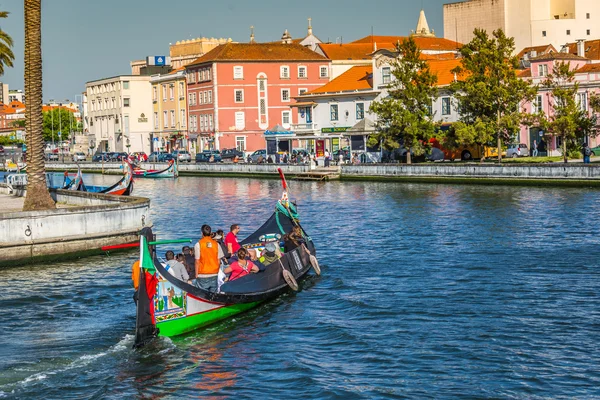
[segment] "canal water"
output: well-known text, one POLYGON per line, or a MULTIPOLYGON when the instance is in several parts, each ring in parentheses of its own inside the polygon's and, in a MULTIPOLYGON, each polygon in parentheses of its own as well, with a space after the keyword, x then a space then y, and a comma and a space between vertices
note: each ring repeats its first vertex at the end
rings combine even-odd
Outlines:
MULTIPOLYGON (((129 269, 137 253, 112 254, 76 260, 0 270, 0 398, 180 398, 193 397, 303 399, 308 398, 596 398, 600 395, 600 254, 597 217, 600 206, 600 191, 589 189, 473 186, 387 183, 291 182, 292 197, 297 200, 303 225, 315 240, 324 275, 306 280, 298 293, 285 295, 246 314, 184 336, 159 340, 139 351, 132 351, 135 318, 129 269)), ((177 180, 136 180, 135 194, 152 198, 152 220, 159 238, 198 237, 202 223, 222 228, 240 222, 243 236, 268 218, 281 191, 279 181, 185 177, 177 180)), ((89 176, 98 183, 112 183, 117 176, 89 176)))

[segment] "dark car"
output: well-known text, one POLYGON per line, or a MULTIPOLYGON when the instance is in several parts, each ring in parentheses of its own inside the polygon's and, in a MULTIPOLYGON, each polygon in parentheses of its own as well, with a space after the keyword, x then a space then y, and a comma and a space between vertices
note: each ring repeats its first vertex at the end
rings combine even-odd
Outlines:
POLYGON ((245 159, 244 158, 244 153, 234 148, 230 149, 223 149, 220 155, 222 160, 226 161, 231 160, 233 160, 236 156, 241 160, 245 159))
POLYGON ((148 162, 167 162, 175 159, 173 155, 171 153, 159 152, 152 152, 148 158, 148 162))
POLYGON ((109 161, 109 156, 106 154, 108 153, 98 153, 100 154, 95 154, 92 158, 92 162, 98 162, 105 161, 109 161))
POLYGON ((207 163, 211 162, 214 163, 219 162, 221 161, 221 157, 219 153, 214 151, 204 151, 204 152, 196 154, 195 161, 197 163, 207 163))
POLYGON ((110 161, 123 161, 123 160, 128 158, 128 154, 124 152, 115 152, 110 155, 110 161))
POLYGON ((4 153, 4 148, 1 144, 0 147, 0 153, 4 153))

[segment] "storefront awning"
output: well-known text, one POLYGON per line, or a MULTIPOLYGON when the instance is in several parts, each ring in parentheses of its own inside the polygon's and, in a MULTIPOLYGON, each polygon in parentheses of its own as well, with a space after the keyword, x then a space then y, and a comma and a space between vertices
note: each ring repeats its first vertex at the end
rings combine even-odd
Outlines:
POLYGON ((289 106, 292 107, 312 107, 316 106, 316 103, 314 102, 298 102, 289 106))

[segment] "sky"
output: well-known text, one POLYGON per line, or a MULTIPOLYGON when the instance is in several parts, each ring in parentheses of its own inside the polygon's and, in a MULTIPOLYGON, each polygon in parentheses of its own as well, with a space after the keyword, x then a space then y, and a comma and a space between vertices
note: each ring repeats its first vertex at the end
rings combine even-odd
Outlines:
MULTIPOLYGON (((217 1, 195 0, 42 0, 43 96, 45 103, 52 99, 58 102, 80 101, 87 81, 131 73, 129 62, 153 55, 169 55, 169 43, 199 37, 225 37, 240 42, 248 42, 251 24, 254 28, 257 42, 278 40, 286 28, 294 38, 306 36, 307 17, 312 17, 313 33, 322 40, 349 42, 371 34, 371 26, 375 35, 407 35, 416 28, 420 9, 424 9, 430 26, 438 37, 443 37, 442 5, 449 0, 346 0, 342 1, 324 0, 283 1, 279 0, 221 0, 217 1)), ((0 28, 12 36, 14 42, 15 64, 13 68, 5 68, 5 75, 0 77, 0 81, 9 84, 9 89, 23 89, 24 42, 23 0, 0 0, 0 10, 11 12, 8 18, 0 21, 0 28)))

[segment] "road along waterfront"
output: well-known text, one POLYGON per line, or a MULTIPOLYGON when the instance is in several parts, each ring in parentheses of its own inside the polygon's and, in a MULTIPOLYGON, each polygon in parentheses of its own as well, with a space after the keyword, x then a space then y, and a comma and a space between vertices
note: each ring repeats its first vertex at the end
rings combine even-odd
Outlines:
MULTIPOLYGON (((239 398, 454 398, 465 397, 570 398, 597 397, 599 380, 600 245, 594 218, 600 205, 600 191, 583 188, 553 188, 366 182, 290 182, 292 196, 297 200, 302 222, 315 240, 324 275, 306 282, 299 293, 286 295, 247 314, 182 337, 160 340, 138 352, 131 350, 135 317, 129 276, 136 252, 86 258, 81 260, 0 270, 3 311, 0 317, 0 398, 62 398, 67 391, 71 397, 116 399, 146 396, 203 397, 210 393, 239 398)), ((160 238, 197 237, 202 223, 224 228, 233 223, 242 224, 242 235, 264 221, 280 193, 280 183, 273 180, 185 177, 174 180, 136 180, 135 195, 152 198, 151 219, 160 238)), ((95 184, 102 184, 103 176, 89 176, 95 184)), ((162 246, 159 254, 172 247, 162 246)))

